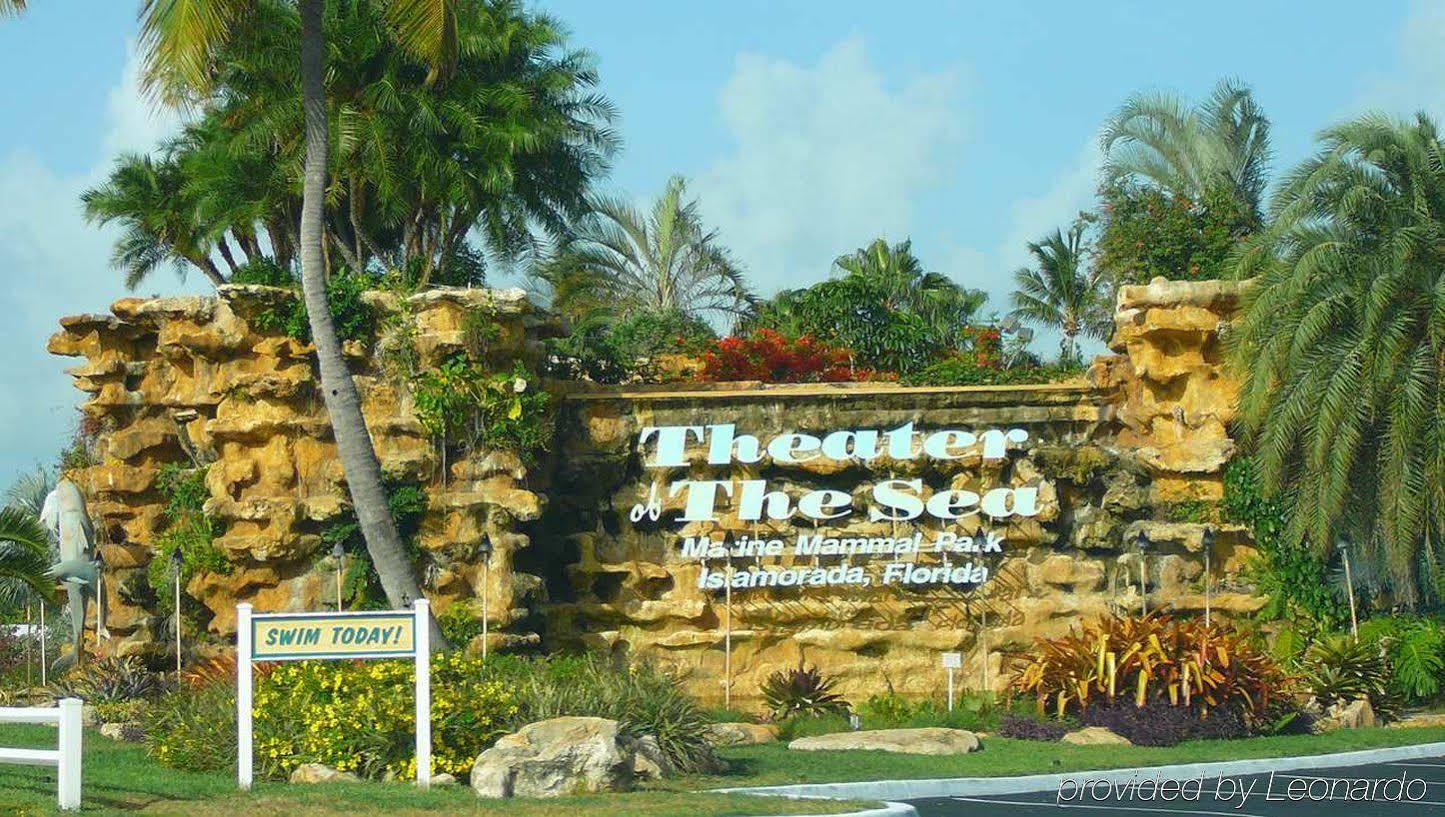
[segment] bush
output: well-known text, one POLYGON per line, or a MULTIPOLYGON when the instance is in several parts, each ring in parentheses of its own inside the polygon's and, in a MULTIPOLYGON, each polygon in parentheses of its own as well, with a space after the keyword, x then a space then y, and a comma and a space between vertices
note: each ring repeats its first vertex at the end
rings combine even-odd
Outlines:
POLYGON ((445 442, 457 442, 469 447, 480 445, 513 451, 526 458, 548 448, 552 438, 550 396, 538 386, 536 379, 519 360, 509 372, 491 372, 481 361, 460 352, 441 362, 437 367, 418 373, 410 383, 418 421, 432 435, 445 442))
POLYGON ((848 703, 832 691, 836 680, 825 675, 817 667, 804 665, 800 662, 799 667, 775 672, 764 681, 761 690, 773 719, 779 721, 801 716, 806 717, 817 717, 825 715, 846 715, 849 710, 848 703))
POLYGON ((856 709, 864 729, 943 727, 980 731, 994 728, 998 722, 996 706, 991 695, 963 694, 958 697, 953 710, 949 711, 946 701, 933 699, 910 699, 891 692, 886 694, 872 696, 856 709))
POLYGON ((879 375, 874 371, 855 367, 852 363, 852 352, 846 348, 829 346, 806 335, 793 340, 771 329, 760 329, 745 337, 731 336, 713 342, 701 353, 702 369, 698 379, 711 382, 754 380, 770 383, 820 382, 842 382, 878 379, 879 375))
POLYGON ((1078 376, 1083 371, 1076 367, 1023 365, 1008 367, 981 364, 971 356, 952 355, 934 362, 904 378, 904 382, 909 385, 956 386, 1030 384, 1050 383, 1078 376))
POLYGON ((1393 670, 1390 679, 1390 689, 1397 697, 1415 703, 1423 703, 1437 698, 1441 691, 1441 676, 1445 674, 1445 628, 1435 619, 1400 615, 1373 618, 1359 624, 1361 642, 1376 644, 1385 653, 1393 670))
POLYGON ((164 690, 163 678, 149 670, 137 657, 102 657, 76 666, 63 678, 50 684, 48 691, 54 698, 75 697, 92 704, 107 702, 126 702, 159 696, 164 690))
POLYGON ((1024 715, 1005 715, 1001 721, 997 731, 1000 736, 1014 739, 1044 741, 1059 741, 1068 730, 1068 726, 1059 721, 1043 720, 1036 717, 1024 715))
MULTIPOLYGON (((235 284, 256 284, 287 288, 295 291, 295 296, 286 302, 261 312, 251 320, 258 331, 280 333, 304 342, 310 342, 310 327, 298 280, 269 261, 248 265, 237 271, 230 281, 235 284)), ((343 269, 330 274, 327 283, 328 303, 338 336, 343 340, 369 340, 375 335, 376 315, 362 297, 365 292, 379 283, 375 276, 343 269)))
POLYGON ((1325 710, 1337 704, 1346 704, 1367 697, 1377 717, 1384 722, 1398 716, 1399 703, 1390 688, 1393 673, 1384 647, 1380 644, 1354 638, 1347 634, 1331 634, 1318 639, 1307 653, 1304 668, 1305 689, 1325 710))
POLYGON ((157 705, 148 710, 145 722, 147 752, 159 762, 172 768, 201 772, 233 770, 237 762, 236 745, 236 704, 233 684, 217 683, 198 687, 184 687, 163 697, 157 705))
POLYGON ((1227 268, 1232 249, 1259 225, 1223 186, 1213 185, 1198 202, 1151 187, 1125 183, 1107 185, 1100 191, 1102 224, 1097 244, 1098 264, 1116 284, 1142 284, 1159 275, 1174 280, 1201 280, 1229 277, 1227 268))
POLYGON ((1273 700, 1289 692, 1291 679, 1253 639, 1227 625, 1207 626, 1199 619, 1178 619, 1162 614, 1130 618, 1112 617, 1070 631, 1065 637, 1038 639, 1028 652, 1011 657, 1024 664, 1011 683, 1011 690, 1033 696, 1041 712, 1048 708, 1057 717, 1076 712, 1083 721, 1085 712, 1097 706, 1131 701, 1135 709, 1158 704, 1190 713, 1201 720, 1215 713, 1231 717, 1236 715, 1252 726, 1262 721, 1273 700))
POLYGON ((626 732, 635 736, 652 735, 673 767, 682 771, 702 771, 715 766, 715 756, 705 733, 712 720, 695 699, 683 691, 675 676, 646 661, 627 667, 616 667, 594 656, 562 657, 545 660, 514 659, 489 662, 489 671, 519 693, 523 723, 566 715, 602 717, 619 721, 626 732))
POLYGON ((1253 732, 1246 725, 1242 711, 1229 709, 1214 710, 1202 715, 1189 709, 1162 703, 1153 703, 1141 707, 1125 700, 1094 705, 1081 710, 1078 717, 1081 724, 1106 728, 1140 746, 1171 746, 1185 740, 1238 738, 1247 736, 1253 732))

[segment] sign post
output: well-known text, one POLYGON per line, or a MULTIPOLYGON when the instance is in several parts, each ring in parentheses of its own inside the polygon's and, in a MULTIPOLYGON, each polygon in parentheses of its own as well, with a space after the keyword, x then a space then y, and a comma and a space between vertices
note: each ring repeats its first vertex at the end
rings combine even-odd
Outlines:
POLYGON ((237 692, 238 786, 249 791, 253 780, 253 661, 338 660, 394 658, 409 658, 415 661, 417 783, 423 790, 430 786, 432 762, 429 602, 418 598, 411 611, 363 611, 340 613, 254 613, 250 604, 237 604, 237 692))
POLYGON ((952 712, 954 708, 954 674, 955 670, 962 667, 962 655, 958 652, 944 652, 942 656, 942 663, 947 675, 947 711, 952 712))

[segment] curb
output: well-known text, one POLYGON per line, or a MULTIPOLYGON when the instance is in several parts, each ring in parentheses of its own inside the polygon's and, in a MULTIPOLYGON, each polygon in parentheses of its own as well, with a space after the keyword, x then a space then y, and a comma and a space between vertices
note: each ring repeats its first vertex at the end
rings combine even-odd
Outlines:
MULTIPOLYGON (((790 817, 919 817, 916 810, 911 804, 895 802, 885 802, 882 807, 852 812, 840 812, 835 814, 819 815, 796 815, 790 817)), ((745 792, 741 790, 727 790, 734 793, 751 793, 763 796, 781 796, 796 799, 833 799, 821 797, 787 795, 766 791, 745 792)))
MULTIPOLYGON (((1237 775, 1370 764, 1445 755, 1445 741, 1415 745, 1317 755, 1179 764, 1009 777, 986 777, 829 783, 721 789, 727 793, 844 799, 864 799, 890 801, 950 797, 1029 793, 1056 790, 1062 782, 1084 779, 1122 782, 1141 774, 1180 779, 1204 776, 1237 775)), ((856 814, 882 817, 886 814, 902 816, 913 812, 910 806, 908 812, 891 812, 881 809, 856 814)))

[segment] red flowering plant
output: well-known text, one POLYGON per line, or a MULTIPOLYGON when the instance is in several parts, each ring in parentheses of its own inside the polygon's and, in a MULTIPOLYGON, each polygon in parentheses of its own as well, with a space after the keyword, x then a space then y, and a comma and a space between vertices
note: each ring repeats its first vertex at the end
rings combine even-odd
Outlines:
POLYGON ((703 381, 716 382, 754 380, 772 383, 817 382, 846 382, 880 379, 880 374, 874 370, 853 366, 851 352, 848 348, 828 346, 807 335, 796 338, 790 338, 772 329, 760 329, 746 336, 731 336, 711 342, 701 355, 702 366, 698 378, 703 381))

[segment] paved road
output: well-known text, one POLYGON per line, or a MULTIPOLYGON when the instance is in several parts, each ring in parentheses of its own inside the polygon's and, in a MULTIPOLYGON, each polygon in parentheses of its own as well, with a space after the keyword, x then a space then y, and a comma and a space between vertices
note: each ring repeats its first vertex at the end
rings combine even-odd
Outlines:
POLYGON ((1248 775, 1230 775, 1163 782, 1143 771, 1133 781, 1089 783, 1089 773, 1079 773, 1079 785, 1066 785, 1058 792, 943 798, 911 801, 921 817, 1085 817, 1111 815, 1142 817, 1149 815, 1208 815, 1212 817, 1331 817, 1426 817, 1432 813, 1445 817, 1445 757, 1379 764, 1248 775))

